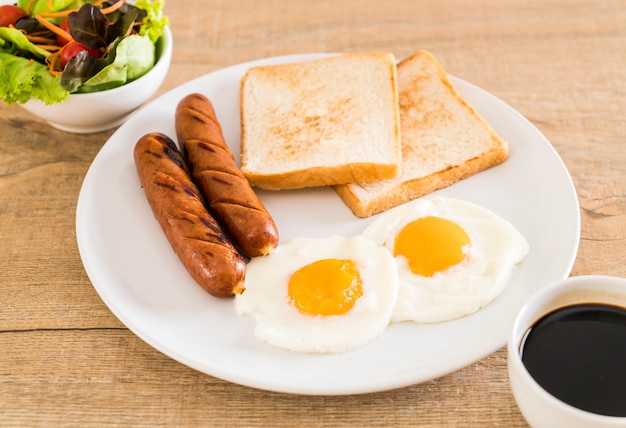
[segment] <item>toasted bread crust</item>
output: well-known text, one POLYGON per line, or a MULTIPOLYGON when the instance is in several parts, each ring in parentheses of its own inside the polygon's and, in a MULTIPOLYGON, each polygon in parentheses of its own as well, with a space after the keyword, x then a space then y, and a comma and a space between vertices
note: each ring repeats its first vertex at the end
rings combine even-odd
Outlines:
POLYGON ((507 159, 508 152, 500 147, 486 153, 482 156, 471 159, 462 164, 422 177, 403 182, 385 192, 381 193, 370 199, 363 199, 363 195, 358 194, 358 184, 339 186, 333 186, 336 192, 357 217, 364 218, 387 210, 401 204, 426 195, 439 189, 447 187, 457 182, 498 164, 507 159))
POLYGON ((335 186, 335 191, 357 217, 367 217, 448 186, 498 164, 508 158, 508 145, 457 91, 434 56, 426 51, 419 51, 398 64, 399 84, 399 98, 402 139, 402 172, 398 177, 373 183, 353 183, 335 186))
POLYGON ((274 174, 270 176, 262 174, 257 174, 248 171, 246 176, 251 183, 257 187, 267 190, 279 190, 326 186, 330 177, 333 182, 340 183, 367 182, 378 180, 381 178, 392 178, 396 176, 399 169, 397 165, 365 164, 360 164, 354 166, 342 165, 322 167, 313 167, 298 171, 291 171, 281 174, 274 174))

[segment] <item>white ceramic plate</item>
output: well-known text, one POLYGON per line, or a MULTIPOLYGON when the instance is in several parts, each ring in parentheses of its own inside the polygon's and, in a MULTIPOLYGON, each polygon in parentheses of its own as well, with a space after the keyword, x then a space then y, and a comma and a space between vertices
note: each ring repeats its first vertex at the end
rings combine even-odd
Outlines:
MULTIPOLYGON (((371 392, 406 386, 444 375, 478 360, 504 346, 516 314, 532 292, 551 282, 568 276, 576 255, 580 231, 579 207, 573 183, 563 163, 551 145, 532 124, 505 103, 475 86, 456 78, 452 80, 464 96, 510 144, 510 158, 502 164, 436 193, 470 201, 490 209, 512 222, 529 240, 531 251, 514 275, 508 288, 488 306, 473 315, 454 321, 431 325, 409 323, 393 324, 378 339, 354 351, 332 355, 306 355, 280 350, 258 341, 253 335, 254 321, 249 317, 240 319, 234 312, 232 299, 216 299, 204 292, 188 275, 171 249, 151 212, 137 177, 132 154, 135 143, 145 133, 158 131, 175 138, 174 113, 178 101, 191 92, 201 92, 212 100, 227 139, 237 159, 239 155, 239 80, 250 66, 314 59, 324 55, 295 55, 261 60, 234 66, 205 75, 168 92, 135 114, 113 134, 96 157, 85 178, 78 201, 76 222, 78 246, 86 271, 103 301, 126 326, 150 345, 172 358, 199 371, 233 382, 257 388, 290 393, 335 395, 371 392)), ((373 219, 357 219, 330 188, 258 193, 276 222, 283 241, 295 236, 321 237, 333 234, 350 235, 361 232, 373 219)))

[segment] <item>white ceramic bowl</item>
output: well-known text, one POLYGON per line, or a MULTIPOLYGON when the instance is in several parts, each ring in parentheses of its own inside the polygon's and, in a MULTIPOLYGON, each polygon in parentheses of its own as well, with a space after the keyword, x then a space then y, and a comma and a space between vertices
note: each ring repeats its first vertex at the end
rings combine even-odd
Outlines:
POLYGON ((122 86, 100 92, 71 94, 66 100, 58 104, 48 105, 37 99, 33 99, 21 105, 24 109, 48 122, 51 126, 64 131, 75 133, 91 133, 103 131, 118 126, 123 122, 139 107, 155 94, 166 76, 170 66, 173 48, 173 40, 170 28, 166 26, 163 35, 157 42, 157 61, 154 67, 140 78, 122 86))
POLYGON ((520 353, 520 346, 528 329, 544 315, 560 307, 583 303, 606 303, 626 307, 626 279, 606 276, 577 276, 560 281, 543 288, 529 299, 516 318, 508 343, 508 370, 511 387, 518 406, 526 420, 532 427, 569 428, 601 428, 626 427, 626 417, 618 417, 606 416, 584 411, 563 402, 543 389, 533 378, 523 364, 520 353))

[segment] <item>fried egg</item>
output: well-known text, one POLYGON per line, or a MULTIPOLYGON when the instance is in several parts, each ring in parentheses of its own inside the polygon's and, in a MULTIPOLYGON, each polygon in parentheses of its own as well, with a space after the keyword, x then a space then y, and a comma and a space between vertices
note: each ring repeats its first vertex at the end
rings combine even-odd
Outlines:
POLYGON ((256 320, 255 337, 274 346, 298 352, 311 353, 330 353, 346 351, 364 345, 381 334, 389 324, 398 294, 398 274, 393 257, 386 249, 361 236, 343 237, 339 235, 326 238, 295 238, 280 244, 272 255, 252 259, 247 266, 244 294, 236 295, 234 304, 236 313, 241 316, 251 315, 256 320))
POLYGON ((446 321, 472 314, 492 301, 507 285, 516 265, 524 259, 529 251, 529 244, 523 235, 508 221, 486 209, 466 201, 442 197, 429 197, 415 200, 389 210, 378 217, 363 231, 363 236, 385 247, 394 256, 399 273, 400 285, 397 303, 392 316, 392 322, 410 321, 429 323, 446 321))

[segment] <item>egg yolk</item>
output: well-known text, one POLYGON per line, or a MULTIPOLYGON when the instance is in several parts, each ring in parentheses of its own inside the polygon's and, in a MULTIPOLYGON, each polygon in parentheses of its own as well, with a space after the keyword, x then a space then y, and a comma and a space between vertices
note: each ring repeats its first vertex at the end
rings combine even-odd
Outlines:
POLYGON ((394 247, 394 256, 403 255, 407 260, 411 271, 415 274, 429 277, 460 263, 466 258, 469 250, 470 242, 469 236, 460 226, 453 222, 439 217, 430 216, 418 219, 406 225, 397 235, 394 247))
POLYGON ((361 278, 358 270, 354 262, 350 260, 330 259, 323 259, 304 266, 294 273, 289 281, 288 292, 291 302, 300 312, 310 315, 320 315, 324 316, 345 314, 353 307, 358 299, 363 295, 361 278))

